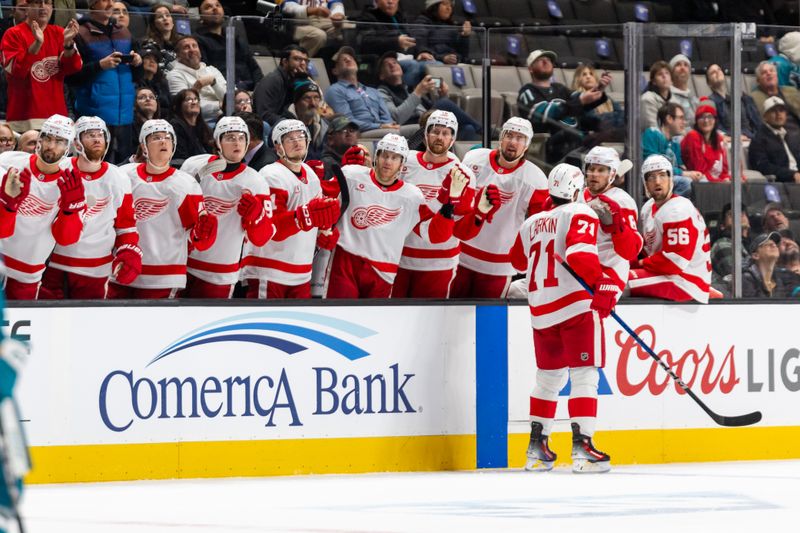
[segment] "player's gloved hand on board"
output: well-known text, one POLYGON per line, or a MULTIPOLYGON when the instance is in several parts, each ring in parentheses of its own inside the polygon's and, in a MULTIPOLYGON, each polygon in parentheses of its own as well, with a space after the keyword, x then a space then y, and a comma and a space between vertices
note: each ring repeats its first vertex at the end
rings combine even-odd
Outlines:
POLYGON ((452 204, 454 208, 460 207, 462 203, 468 203, 472 201, 472 196, 466 194, 469 178, 467 174, 456 164, 451 169, 443 181, 437 195, 437 200, 444 205, 448 203, 452 204))
POLYGON ((323 180, 325 176, 325 168, 324 163, 320 160, 307 160, 306 163, 315 173, 317 177, 321 180, 323 180))
POLYGON ((620 205, 605 194, 601 194, 590 202, 589 205, 595 212, 600 220, 601 228, 608 233, 615 234, 624 231, 625 222, 620 205))
POLYGON ((190 240, 195 249, 202 251, 210 248, 213 244, 216 238, 218 224, 218 220, 216 216, 207 212, 205 210, 200 213, 197 221, 194 225, 190 233, 190 240))
POLYGON ((501 201, 498 186, 491 184, 482 189, 480 193, 480 198, 478 204, 478 209, 476 216, 481 220, 485 219, 487 223, 491 223, 494 215, 501 208, 501 201))
POLYGON ((590 308, 598 313, 601 319, 609 316, 615 305, 616 296, 619 292, 619 288, 609 276, 602 275, 595 284, 593 290, 594 294, 590 308))
POLYGON ((344 154, 342 160, 342 166, 349 165, 365 165, 366 157, 366 152, 362 147, 358 145, 354 145, 347 150, 344 154))
POLYGON ((0 202, 9 212, 15 212, 24 199, 26 198, 30 190, 31 176, 30 170, 26 168, 21 172, 15 168, 10 168, 2 178, 2 184, 0 187, 0 202))
POLYGON ((252 194, 248 192, 244 192, 241 197, 238 204, 237 211, 241 217, 244 225, 258 224, 265 215, 264 202, 259 200, 252 194))
POLYGON ((67 168, 60 171, 61 176, 58 180, 57 183, 61 193, 60 200, 60 207, 62 211, 69 213, 80 211, 86 208, 85 192, 82 177, 72 168, 67 168))
POLYGON ((319 248, 329 250, 333 250, 338 242, 339 236, 339 229, 334 225, 331 229, 319 230, 316 243, 319 248))
POLYGON ((303 231, 308 231, 315 227, 324 229, 332 227, 338 220, 340 213, 340 205, 337 199, 329 198, 314 198, 308 204, 300 206, 295 210, 295 217, 298 227, 303 231))
POLYGON ((131 244, 125 244, 118 247, 112 264, 112 268, 116 281, 124 285, 128 285, 134 281, 142 271, 142 251, 137 245, 131 244))

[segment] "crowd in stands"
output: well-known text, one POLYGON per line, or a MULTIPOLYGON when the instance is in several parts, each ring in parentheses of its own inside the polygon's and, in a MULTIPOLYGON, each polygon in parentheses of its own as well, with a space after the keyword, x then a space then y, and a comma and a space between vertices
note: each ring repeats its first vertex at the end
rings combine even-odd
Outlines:
MULTIPOLYGON (((298 120, 308 131, 307 161, 323 180, 331 180, 351 149, 358 149, 360 161, 370 161, 370 142, 395 132, 406 139, 411 149, 425 149, 425 122, 435 110, 453 113, 458 120, 457 139, 478 145, 486 128, 497 143, 500 123, 484 124, 469 113, 447 80, 429 73, 435 65, 467 69, 477 25, 505 25, 500 9, 482 1, 473 14, 455 0, 284 0, 279 9, 284 20, 279 49, 276 68, 264 71, 253 50, 253 25, 246 22, 235 38, 235 79, 227 79, 226 16, 256 16, 255 2, 208 0, 175 1, 49 0, 16 0, 4 11, 0 26, 2 58, 0 151, 35 152, 43 121, 54 115, 100 117, 110 132, 106 161, 116 165, 144 161, 139 133, 148 121, 165 118, 173 127, 175 150, 170 164, 177 167, 194 157, 220 152, 213 129, 226 114, 229 83, 234 86, 233 111, 249 128, 243 163, 257 171, 279 159, 271 132, 282 120, 298 120), (326 69, 324 85, 312 62, 320 57, 326 69), (353 39, 352 22, 362 23, 353 39)), ((662 154, 672 165, 673 193, 693 200, 697 184, 730 182, 734 173, 730 163, 732 105, 740 105, 746 168, 780 184, 800 184, 800 32, 788 32, 775 41, 775 55, 756 64, 754 86, 748 87, 739 103, 732 104, 724 66, 716 63, 697 64, 688 50, 651 62, 640 98, 643 157, 662 154), (692 74, 703 74, 709 91, 702 97, 696 93, 692 74)), ((547 48, 543 37, 541 47, 520 58, 530 78, 520 85, 513 107, 506 102, 502 113, 528 119, 544 140, 543 168, 566 160, 582 166, 582 157, 593 147, 606 144, 625 146, 625 103, 611 95, 612 74, 588 63, 579 64, 565 84, 555 80, 560 54, 547 48)), ((746 296, 792 296, 800 285, 800 256, 791 222, 797 216, 779 196, 756 211, 745 204, 742 222, 746 296), (750 214, 765 233, 750 236, 750 214)), ((647 2, 654 16, 667 4, 676 19, 774 21, 775 9, 753 8, 758 2, 647 2)), ((714 287, 728 295, 732 271, 731 206, 713 213, 711 256, 714 287)), ((536 24, 581 20, 569 2, 552 2, 562 10, 537 11, 533 0, 523 2, 536 24)), ((623 176, 614 186, 625 187, 623 176)))

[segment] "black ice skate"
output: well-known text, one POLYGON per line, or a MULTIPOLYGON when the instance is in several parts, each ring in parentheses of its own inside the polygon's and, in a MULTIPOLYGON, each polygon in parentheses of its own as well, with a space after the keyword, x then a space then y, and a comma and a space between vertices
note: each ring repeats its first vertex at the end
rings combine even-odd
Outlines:
POLYGON ((573 441, 572 453, 573 465, 572 469, 574 473, 603 473, 610 471, 610 456, 594 447, 591 437, 582 434, 578 423, 572 423, 573 441))
POLYGON ((544 472, 552 470, 554 462, 556 461, 557 455, 548 446, 549 437, 542 434, 543 428, 542 424, 538 422, 532 422, 529 446, 527 450, 527 461, 525 467, 526 471, 544 472))

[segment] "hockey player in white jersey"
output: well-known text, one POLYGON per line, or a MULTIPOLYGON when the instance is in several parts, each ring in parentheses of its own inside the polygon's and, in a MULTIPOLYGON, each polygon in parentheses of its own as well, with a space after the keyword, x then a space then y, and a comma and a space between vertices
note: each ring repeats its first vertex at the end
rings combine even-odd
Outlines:
POLYGON ((598 254, 604 273, 615 281, 621 292, 625 289, 628 279, 630 261, 635 260, 641 250, 643 241, 642 237, 638 232, 637 222, 638 218, 636 204, 632 197, 620 188, 613 185, 621 173, 621 165, 630 166, 630 161, 621 162, 618 153, 614 148, 597 146, 591 149, 584 158, 586 183, 582 198, 596 213, 600 221, 600 231, 597 238, 598 254))
POLYGON ((509 251, 522 224, 526 218, 542 210, 547 196, 547 177, 537 166, 524 158, 533 137, 533 130, 530 121, 514 116, 502 126, 499 150, 478 149, 467 152, 462 164, 472 172, 476 179, 476 188, 480 190, 482 195, 497 195, 500 205, 485 213, 478 209, 480 202, 476 202, 472 238, 462 242, 457 272, 451 291, 451 298, 505 298, 512 276, 516 273, 509 259, 509 251))
POLYGON ((552 468, 557 456, 550 449, 548 443, 554 420, 559 392, 569 376, 572 385, 568 407, 573 433, 573 472, 604 472, 610 470, 610 457, 594 448, 591 440, 595 426, 597 406, 598 368, 604 366, 605 350, 603 320, 612 311, 619 289, 613 280, 604 274, 598 256, 597 240, 600 221, 593 210, 579 201, 585 178, 579 168, 566 164, 560 164, 552 169, 548 179, 549 194, 554 208, 531 217, 524 222, 511 252, 515 268, 526 270, 537 369, 536 381, 530 399, 531 436, 527 453, 526 471, 547 471, 552 468), (559 256, 595 291, 593 298, 560 263, 559 256))
POLYGON ((170 163, 175 151, 175 131, 166 120, 154 119, 146 121, 141 130, 139 140, 146 162, 127 168, 128 177, 131 184, 136 225, 139 235, 139 245, 143 253, 141 274, 129 285, 123 285, 113 279, 109 286, 109 297, 143 299, 174 298, 186 285, 187 260, 189 248, 205 250, 212 246, 216 238, 217 218, 204 209, 201 187, 194 178, 186 173, 171 167, 170 163))
POLYGON ((86 206, 82 180, 72 174, 63 172, 59 165, 66 155, 75 134, 73 120, 60 115, 53 115, 45 121, 40 132, 35 153, 14 152, 4 158, 5 167, 0 169, 3 180, 2 187, 4 208, 0 209, 0 252, 4 256, 7 271, 6 293, 9 300, 37 299, 46 262, 56 244, 67 246, 78 242, 83 226, 82 216, 86 206), (11 199, 17 188, 14 183, 20 183, 19 193, 11 199))
MULTIPOLYGON (((449 198, 449 189, 452 173, 461 172, 472 182, 471 172, 461 165, 455 155, 449 152, 455 142, 458 130, 458 122, 454 114, 447 111, 437 110, 432 112, 426 122, 424 137, 426 151, 411 151, 400 176, 404 182, 416 185, 423 193, 430 209, 435 212, 448 202, 453 205, 455 220, 472 213, 475 193, 473 185, 465 187, 458 198, 449 198)), ((443 243, 433 244, 412 232, 407 237, 392 291, 392 298, 447 298, 458 263, 460 241, 455 235, 443 243)))
POLYGON ((43 276, 39 299, 102 299, 106 297, 108 281, 113 271, 117 273, 117 279, 120 283, 127 284, 133 281, 141 271, 141 261, 142 253, 138 245, 139 236, 136 230, 130 181, 118 168, 104 161, 110 142, 110 134, 104 121, 98 117, 84 116, 76 121, 74 147, 78 155, 63 161, 64 172, 82 180, 87 204, 87 208, 83 217, 84 227, 78 242, 69 246, 56 245, 43 276))
POLYGON ((184 296, 192 298, 230 298, 241 273, 242 244, 254 247, 263 247, 275 233, 272 217, 273 212, 269 186, 256 170, 243 163, 249 141, 249 129, 241 117, 222 117, 215 126, 214 137, 220 156, 203 154, 187 160, 181 168, 198 179, 203 193, 205 209, 218 218, 217 239, 210 248, 203 250, 195 248, 190 252, 187 264, 187 286, 184 296))
POLYGON ((673 194, 672 167, 668 159, 660 155, 654 155, 647 158, 642 165, 642 174, 649 199, 642 207, 640 221, 644 243, 645 258, 637 261, 632 265, 629 284, 631 296, 650 297, 676 301, 687 301, 692 300, 706 304, 709 298, 711 274, 709 233, 702 217, 689 199, 673 194))
POLYGON ((259 170, 260 178, 268 185, 274 204, 274 221, 276 232, 272 240, 263 247, 249 242, 245 248, 242 276, 247 285, 247 298, 283 299, 311 298, 311 279, 314 254, 319 230, 331 230, 340 215, 339 201, 335 198, 325 197, 319 177, 304 161, 309 147, 310 135, 305 125, 300 120, 288 119, 279 122, 272 131, 273 143, 280 160, 259 170))
MULTIPOLYGON (((401 180, 400 172, 408 156, 406 139, 396 134, 387 134, 377 144, 373 169, 355 165, 347 165, 342 169, 346 178, 350 202, 337 225, 340 236, 327 270, 325 298, 386 298, 390 296, 406 237, 412 232, 433 243, 444 243, 453 235, 453 203, 447 202, 435 214, 428 206, 420 189, 401 180)), ((449 189, 442 193, 446 197, 459 198, 468 183, 467 176, 460 172, 452 176, 449 189)))

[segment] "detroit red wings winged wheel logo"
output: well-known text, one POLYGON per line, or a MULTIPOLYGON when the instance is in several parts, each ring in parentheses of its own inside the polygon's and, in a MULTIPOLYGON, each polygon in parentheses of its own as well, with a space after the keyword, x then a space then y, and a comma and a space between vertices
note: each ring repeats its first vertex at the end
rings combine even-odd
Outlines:
POLYGON ((18 215, 26 217, 39 217, 47 215, 52 212, 56 205, 56 203, 48 203, 32 194, 29 194, 20 204, 17 211, 18 215))
POLYGON ((512 200, 514 196, 514 192, 507 192, 500 189, 499 190, 499 194, 502 206, 508 203, 512 200))
POLYGON ((431 200, 437 197, 439 189, 441 188, 441 186, 433 185, 422 184, 418 184, 417 187, 422 191, 424 196, 427 201, 431 200))
POLYGON ((377 205, 372 206, 360 207, 353 210, 351 217, 351 222, 356 229, 362 230, 371 227, 377 227, 392 223, 401 213, 401 208, 393 209, 389 209, 383 206, 377 205))
POLYGON ((231 212, 237 205, 237 201, 233 200, 227 200, 216 197, 206 196, 204 199, 204 205, 207 212, 214 215, 219 218, 231 212))
POLYGON ((151 198, 137 198, 134 202, 135 220, 142 222, 160 215, 166 208, 169 204, 169 198, 163 198, 157 199, 151 198))
POLYGON ((87 195, 86 199, 87 205, 87 209, 84 216, 84 219, 89 219, 93 218, 101 213, 110 202, 110 197, 106 197, 98 199, 91 195, 87 195))

